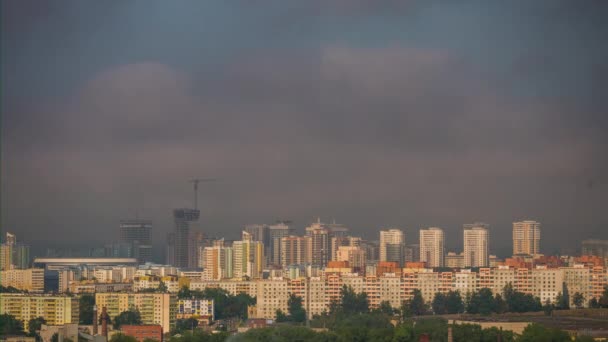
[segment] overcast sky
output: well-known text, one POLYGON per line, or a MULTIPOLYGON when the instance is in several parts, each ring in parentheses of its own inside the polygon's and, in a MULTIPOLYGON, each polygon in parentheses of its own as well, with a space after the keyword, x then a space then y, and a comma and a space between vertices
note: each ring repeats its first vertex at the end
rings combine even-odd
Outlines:
POLYGON ((532 218, 542 223, 541 249, 547 253, 578 248, 582 238, 608 238, 608 5, 607 1, 462 1, 366 1, 362 0, 260 1, 42 1, 2 0, 2 228, 35 245, 65 243, 101 244, 118 238, 118 220, 137 215, 153 220, 157 246, 172 227, 171 208, 192 206, 191 177, 218 177, 219 182, 200 185, 201 226, 206 234, 234 239, 244 225, 291 218, 300 231, 317 216, 349 225, 356 235, 377 239, 379 228, 403 227, 408 244, 417 241, 417 229, 436 225, 446 230, 449 250, 461 251, 462 224, 481 220, 491 225, 491 250, 503 256, 511 251, 511 222, 532 218))

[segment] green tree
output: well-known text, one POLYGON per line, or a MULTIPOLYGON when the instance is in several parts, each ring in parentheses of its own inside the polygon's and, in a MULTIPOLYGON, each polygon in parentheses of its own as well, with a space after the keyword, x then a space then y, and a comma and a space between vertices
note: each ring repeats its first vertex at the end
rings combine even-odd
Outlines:
POLYGON ((506 302, 501 295, 497 293, 494 297, 494 311, 497 313, 501 314, 507 312, 508 308, 508 306, 506 302))
POLYGON ((28 326, 29 336, 34 337, 36 337, 36 340, 40 340, 40 335, 36 332, 41 329, 42 324, 46 324, 46 321, 44 317, 35 317, 37 318, 33 318, 28 321, 28 326))
POLYGON ((141 316, 139 310, 130 310, 122 312, 114 318, 113 322, 113 326, 116 331, 123 325, 137 325, 142 324, 141 316))
POLYGON ((494 302, 492 291, 488 288, 483 288, 478 291, 472 293, 469 302, 467 306, 467 312, 473 314, 488 315, 495 311, 494 302))
POLYGON ((289 319, 294 322, 300 323, 306 321, 306 312, 303 306, 303 302, 302 298, 292 293, 288 300, 288 307, 289 319))
POLYGON ((413 289, 413 296, 409 303, 410 312, 414 315, 422 315, 426 314, 428 310, 428 306, 426 304, 422 295, 421 291, 417 289, 413 289))
POLYGON ((59 342, 59 338, 58 333, 54 333, 51 338, 51 342, 59 342))
POLYGON ((447 341, 447 335, 448 327, 447 320, 442 318, 434 317, 432 318, 425 318, 416 320, 416 323, 414 327, 415 341, 418 341, 422 334, 427 334, 432 342, 438 341, 442 342, 447 341))
POLYGON ((577 309, 578 309, 582 308, 585 300, 584 296, 580 292, 576 292, 573 294, 572 301, 573 303, 577 309))
POLYGON ((413 322, 411 321, 405 321, 397 326, 394 331, 392 342, 411 342, 415 341, 415 336, 413 322))
POLYGON ((481 326, 476 324, 455 324, 452 326, 453 336, 454 342, 482 341, 482 335, 483 335, 481 326))
POLYGON ((198 320, 194 318, 190 317, 192 318, 184 319, 177 319, 175 322, 174 334, 181 334, 187 331, 191 331, 198 327, 198 320))
POLYGON ((276 322, 280 322, 279 323, 283 322, 287 322, 290 320, 288 316, 282 310, 278 309, 276 311, 276 322))
POLYGON ((568 288, 566 283, 564 281, 562 284, 562 297, 560 302, 559 303, 560 308, 564 310, 570 309, 570 296, 568 288))
POLYGON ((550 299, 546 299, 545 303, 542 308, 546 316, 550 316, 552 315, 555 308, 554 304, 552 303, 550 299))
POLYGON ((597 298, 594 297, 589 300, 589 307, 592 308, 600 308, 600 305, 597 299, 597 298))
POLYGON ((355 293, 352 287, 344 285, 341 290, 340 297, 340 308, 342 312, 346 314, 361 313, 365 313, 369 312, 369 301, 365 292, 355 293))
POLYGON ((389 301, 381 301, 377 310, 380 314, 381 313, 391 316, 395 313, 395 311, 392 307, 389 301))
POLYGON ((548 328, 536 323, 532 323, 523 330, 522 334, 518 340, 518 342, 570 342, 571 338, 567 332, 557 329, 548 328))
POLYGON ((164 281, 160 280, 159 285, 157 289, 157 292, 163 293, 167 293, 168 292, 168 288, 164 281))
POLYGON ((431 305, 433 312, 434 313, 439 315, 446 314, 447 312, 447 297, 444 293, 436 292, 431 305))
POLYGON ((177 295, 179 299, 189 299, 193 297, 193 293, 192 292, 187 286, 183 286, 178 292, 177 295))
POLYGON ((538 311, 542 310, 542 305, 539 298, 535 297, 530 294, 525 294, 521 292, 514 290, 511 283, 508 283, 503 290, 503 295, 508 307, 508 312, 523 312, 538 311))
POLYGON ((486 328, 482 330, 482 335, 481 342, 493 342, 497 341, 508 342, 514 342, 516 339, 516 335, 512 331, 506 330, 502 330, 495 327, 489 327, 491 328, 486 328), (499 338, 500 335, 500 340, 499 338))
POLYGON ((0 314, 0 335, 23 335, 25 334, 23 325, 23 321, 18 320, 13 316, 9 314, 0 314))
POLYGON ((608 308, 608 285, 605 285, 604 288, 603 292, 598 302, 599 306, 602 308, 608 308))
POLYGON ((401 320, 404 321, 405 319, 413 316, 410 305, 411 300, 407 300, 403 301, 399 311, 400 311, 401 320))
POLYGON ((110 338, 109 342, 137 342, 137 340, 135 337, 126 335, 121 333, 116 333, 110 338))
POLYGON ((449 291, 446 295, 446 305, 447 313, 449 314, 453 314, 460 313, 464 312, 464 303, 459 291, 449 291))
POLYGON ((93 322, 95 299, 94 295, 87 294, 83 294, 79 299, 79 323, 83 325, 91 325, 93 322))

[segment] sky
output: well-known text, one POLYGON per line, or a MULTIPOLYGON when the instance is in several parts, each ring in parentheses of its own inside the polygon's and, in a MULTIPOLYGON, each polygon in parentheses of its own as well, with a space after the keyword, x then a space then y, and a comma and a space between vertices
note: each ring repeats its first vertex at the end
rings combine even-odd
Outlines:
POLYGON ((436 226, 445 229, 449 251, 462 251, 462 224, 480 221, 490 224, 490 251, 503 257, 510 254, 512 221, 534 219, 542 223, 541 250, 546 253, 574 252, 585 238, 608 238, 608 43, 608 3, 601 0, 426 1, 404 0, 217 1, 213 0, 56 1, 8 0, 1 2, 1 228, 36 246, 59 244, 100 245, 118 239, 118 220, 137 216, 152 219, 155 245, 161 249, 166 233, 172 231, 172 208, 192 206, 192 178, 218 178, 200 186, 201 229, 210 236, 236 238, 245 224, 291 219, 299 231, 317 218, 349 225, 354 235, 376 240, 380 229, 396 226, 405 230, 407 243, 416 243, 419 228, 436 226))

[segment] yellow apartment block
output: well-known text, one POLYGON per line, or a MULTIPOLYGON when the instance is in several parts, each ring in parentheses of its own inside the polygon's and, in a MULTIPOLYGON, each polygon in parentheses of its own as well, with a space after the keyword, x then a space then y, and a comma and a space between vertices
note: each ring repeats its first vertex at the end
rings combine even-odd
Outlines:
POLYGON ((33 268, 29 269, 15 269, 0 271, 0 285, 7 287, 11 286, 20 290, 24 290, 30 292, 40 293, 44 292, 44 269, 40 268, 33 268))
POLYGON ((177 307, 177 297, 175 294, 163 293, 96 293, 96 304, 100 313, 103 307, 106 307, 109 316, 113 319, 122 312, 132 309, 137 310, 141 313, 142 324, 157 324, 162 326, 164 332, 168 332, 175 323, 177 307))
POLYGON ((48 325, 62 325, 68 323, 77 323, 79 318, 79 306, 77 297, 47 295, 22 294, 2 293, 0 296, 0 314, 9 314, 24 322, 24 327, 27 331, 29 320, 33 318, 42 317, 46 319, 48 325))

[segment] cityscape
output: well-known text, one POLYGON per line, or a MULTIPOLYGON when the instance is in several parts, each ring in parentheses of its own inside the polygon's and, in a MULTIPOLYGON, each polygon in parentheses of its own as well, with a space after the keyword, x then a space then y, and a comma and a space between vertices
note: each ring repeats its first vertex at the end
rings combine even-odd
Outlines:
POLYGON ((135 0, 3 0, 0 7, 0 342, 495 342, 575 342, 608 341, 608 115, 608 44, 608 2, 555 0, 520 1, 350 0, 265 1, 135 0))

